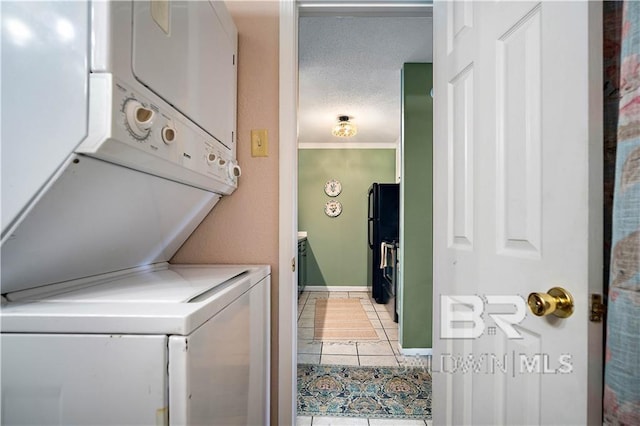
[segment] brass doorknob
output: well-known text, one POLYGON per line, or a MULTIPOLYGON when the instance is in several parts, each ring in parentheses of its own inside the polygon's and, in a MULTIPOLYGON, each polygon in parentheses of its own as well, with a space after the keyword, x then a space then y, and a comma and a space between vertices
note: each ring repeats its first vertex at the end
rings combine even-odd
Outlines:
POLYGON ((574 305, 573 298, 569 292, 560 287, 554 287, 548 290, 548 293, 531 293, 528 297, 528 305, 532 313, 537 316, 544 316, 552 314, 561 318, 567 318, 573 313, 574 305))

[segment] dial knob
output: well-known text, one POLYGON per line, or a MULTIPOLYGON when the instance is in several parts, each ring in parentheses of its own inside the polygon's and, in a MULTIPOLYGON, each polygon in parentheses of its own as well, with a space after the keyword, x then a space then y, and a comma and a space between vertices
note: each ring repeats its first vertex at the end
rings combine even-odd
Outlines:
POLYGON ((228 172, 229 176, 231 179, 235 179, 241 176, 241 169, 239 165, 235 162, 230 162, 228 166, 228 172))
POLYGON ((133 134, 138 139, 143 139, 148 136, 152 125, 155 114, 153 110, 147 108, 138 101, 134 99, 130 99, 126 104, 125 108, 126 120, 129 128, 133 134))
POLYGON ((168 145, 169 145, 175 141, 176 135, 176 131, 174 127, 170 125, 168 125, 162 128, 162 138, 164 143, 168 145))

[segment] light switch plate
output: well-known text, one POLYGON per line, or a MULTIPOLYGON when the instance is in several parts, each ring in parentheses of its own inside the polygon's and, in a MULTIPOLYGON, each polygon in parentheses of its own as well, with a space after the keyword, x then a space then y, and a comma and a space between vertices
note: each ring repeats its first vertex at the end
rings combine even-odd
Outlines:
POLYGON ((262 129, 260 130, 251 130, 251 153, 252 157, 268 157, 268 133, 266 129, 262 129))

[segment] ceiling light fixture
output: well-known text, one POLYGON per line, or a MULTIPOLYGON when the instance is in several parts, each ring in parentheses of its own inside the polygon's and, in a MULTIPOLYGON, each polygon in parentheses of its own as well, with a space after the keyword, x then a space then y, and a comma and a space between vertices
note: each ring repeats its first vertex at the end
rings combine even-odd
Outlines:
POLYGON ((357 134, 357 128, 353 123, 349 121, 349 116, 343 115, 338 117, 338 124, 333 128, 332 133, 334 136, 341 137, 351 137, 357 134))

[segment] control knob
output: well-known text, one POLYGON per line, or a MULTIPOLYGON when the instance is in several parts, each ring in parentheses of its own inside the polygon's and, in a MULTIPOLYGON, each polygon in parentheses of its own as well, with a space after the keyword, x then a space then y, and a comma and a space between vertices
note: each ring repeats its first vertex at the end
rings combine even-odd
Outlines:
POLYGON ((176 137, 176 131, 174 127, 170 124, 166 125, 162 129, 161 133, 163 142, 167 145, 169 145, 175 141, 176 137))
POLYGON ((233 161, 228 163, 228 173, 230 178, 234 180, 241 176, 241 169, 237 162, 233 161))
POLYGON ((125 109, 126 121, 130 130, 137 139, 145 139, 149 134, 153 121, 155 115, 154 111, 144 106, 138 101, 134 99, 131 99, 126 102, 125 109))
POLYGON ((218 157, 217 156, 215 153, 209 152, 207 155, 207 163, 210 164, 210 165, 215 163, 218 157))

